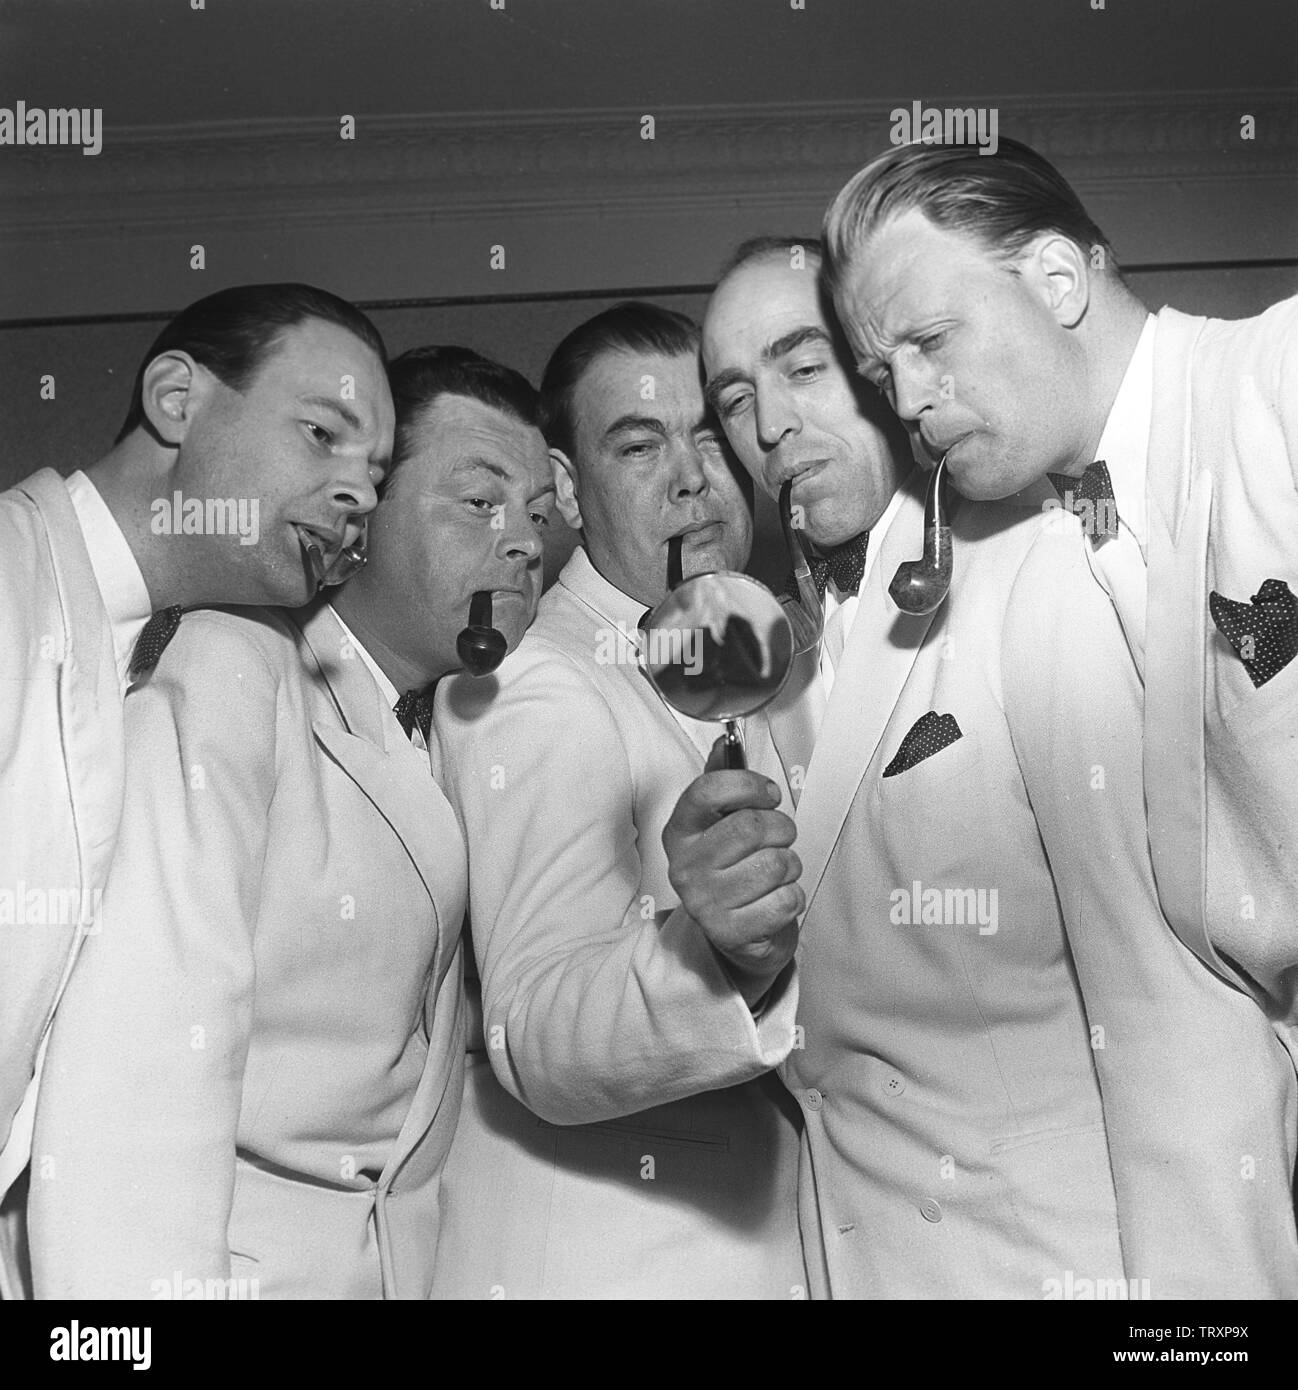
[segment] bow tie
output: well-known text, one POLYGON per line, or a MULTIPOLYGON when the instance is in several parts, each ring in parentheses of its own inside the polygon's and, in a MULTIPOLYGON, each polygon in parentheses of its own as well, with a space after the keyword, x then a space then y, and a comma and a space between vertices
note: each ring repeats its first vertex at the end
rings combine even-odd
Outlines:
POLYGON ((1268 577, 1249 603, 1229 599, 1214 590, 1209 595, 1209 609, 1214 622, 1239 655, 1255 687, 1263 685, 1298 656, 1298 598, 1284 581, 1268 577))
POLYGON ((420 690, 412 689, 402 694, 394 706, 393 711, 407 737, 413 738, 413 729, 417 724, 426 744, 429 742, 433 710, 433 686, 429 685, 420 690))
POLYGON ((156 664, 177 630, 185 610, 182 605, 175 605, 156 611, 146 623, 140 634, 134 647, 128 670, 131 677, 136 677, 152 669, 156 664))
MULTIPOLYGON (((864 574, 869 532, 865 531, 850 540, 821 554, 807 557, 819 598, 823 600, 829 579, 833 580, 839 591, 844 594, 857 594, 864 574)), ((788 593, 797 596, 796 582, 790 572, 785 588, 788 593)))
POLYGON ((1097 547, 1110 537, 1118 535, 1119 518, 1110 476, 1105 461, 1097 460, 1088 466, 1080 477, 1052 473, 1047 475, 1060 495, 1064 508, 1079 517, 1083 531, 1089 538, 1093 547, 1097 547))

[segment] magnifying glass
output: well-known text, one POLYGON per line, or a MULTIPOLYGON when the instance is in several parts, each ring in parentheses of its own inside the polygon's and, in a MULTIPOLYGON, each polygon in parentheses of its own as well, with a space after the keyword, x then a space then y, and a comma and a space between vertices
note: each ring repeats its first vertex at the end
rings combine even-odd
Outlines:
POLYGON ((697 575, 680 583, 641 623, 642 668, 664 701, 688 717, 725 724, 724 766, 732 770, 746 767, 738 720, 753 714, 775 699, 788 679, 794 656, 794 635, 784 608, 764 585, 749 576, 725 571, 697 575))

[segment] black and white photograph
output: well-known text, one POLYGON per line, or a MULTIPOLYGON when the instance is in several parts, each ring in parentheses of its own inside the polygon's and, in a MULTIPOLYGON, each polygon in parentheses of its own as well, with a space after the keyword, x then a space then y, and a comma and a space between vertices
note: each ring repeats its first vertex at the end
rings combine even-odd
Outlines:
MULTIPOLYGON (((251 1328, 256 1310, 201 1313, 208 1302, 889 1302, 879 1324, 914 1347, 974 1323, 1045 1337, 1068 1301, 1091 1365, 1248 1362, 1278 1306, 1298 1296, 1298 7, 1288 0, 0 0, 0 1181, 0 1297, 16 1356, 173 1372, 196 1363, 157 1327, 251 1328)), ((294 1328, 327 1330, 329 1309, 285 1309, 294 1328)))

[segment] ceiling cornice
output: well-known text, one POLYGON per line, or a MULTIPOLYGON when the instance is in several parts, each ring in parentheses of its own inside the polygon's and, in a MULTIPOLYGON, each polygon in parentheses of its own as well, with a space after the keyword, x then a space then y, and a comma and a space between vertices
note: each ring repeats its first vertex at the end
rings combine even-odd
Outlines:
MULTIPOLYGON (((350 249, 380 228, 380 255, 400 257, 403 236, 442 250, 443 275, 436 292, 395 268, 390 294, 449 292, 464 280, 444 252, 450 237, 529 236, 606 223, 608 234, 687 244, 689 228, 714 228, 717 239, 758 222, 813 232, 827 200, 853 170, 887 144, 891 110, 909 100, 865 102, 449 115, 356 116, 356 139, 341 140, 337 121, 270 120, 104 129, 101 155, 27 147, 0 148, 0 236, 11 259, 32 261, 34 280, 0 302, 3 317, 41 312, 31 300, 57 273, 58 249, 72 262, 89 254, 84 242, 114 244, 108 261, 118 265, 132 243, 162 246, 173 236, 220 236, 246 260, 254 243, 283 242, 316 227, 350 249), (641 116, 655 117, 654 140, 641 139, 641 116)), ((1137 188, 1154 222, 1193 217, 1196 205, 1293 207, 1298 186, 1298 92, 1222 90, 968 100, 942 97, 943 106, 996 105, 1000 133, 1027 141, 1058 163, 1083 196, 1123 217, 1137 188), (1255 138, 1241 139, 1241 117, 1254 117, 1255 138)), ((1170 256, 1179 260, 1219 254, 1191 228, 1179 227, 1170 256)), ((682 267, 679 283, 697 282, 718 259, 711 243, 696 267, 682 267)), ((1245 248, 1245 255, 1265 254, 1285 228, 1273 228, 1245 248)), ((1137 212, 1129 239, 1145 253, 1153 238, 1137 212)), ((489 293, 490 279, 479 275, 463 293, 489 293)), ((668 283, 644 266, 649 279, 623 278, 620 284, 668 283)), ((356 297, 375 298, 373 275, 356 297)), ((555 279, 537 270, 538 290, 555 279)))

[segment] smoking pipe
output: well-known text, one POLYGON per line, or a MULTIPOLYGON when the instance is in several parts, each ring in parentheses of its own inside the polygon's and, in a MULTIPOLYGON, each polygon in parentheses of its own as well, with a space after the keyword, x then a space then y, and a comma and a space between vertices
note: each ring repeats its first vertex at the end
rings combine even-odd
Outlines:
POLYGON ((459 633, 456 640, 457 653, 465 669, 473 676, 483 676, 495 670, 507 654, 507 641, 503 634, 492 626, 492 590, 475 591, 471 601, 468 626, 459 633))
POLYGON ((672 592, 682 581, 683 575, 682 552, 684 537, 681 533, 670 537, 668 543, 666 587, 668 593, 672 592))
POLYGON ((925 502, 924 544, 922 558, 900 564, 889 587, 889 593, 897 607, 908 614, 921 615, 933 612, 946 597, 952 580, 953 555, 945 470, 946 460, 945 454, 931 475, 927 487, 925 502))
POLYGON ((356 574, 367 563, 367 524, 362 522, 359 536, 352 545, 341 548, 332 560, 326 561, 326 553, 319 540, 313 533, 297 526, 296 531, 305 564, 315 583, 317 592, 325 588, 339 586, 356 574))
POLYGON ((795 654, 800 655, 817 647, 822 637, 824 625, 824 611, 801 538, 792 522, 791 481, 786 481, 781 487, 778 503, 782 528, 799 597, 795 599, 790 595, 780 596, 780 601, 793 633, 795 654))

